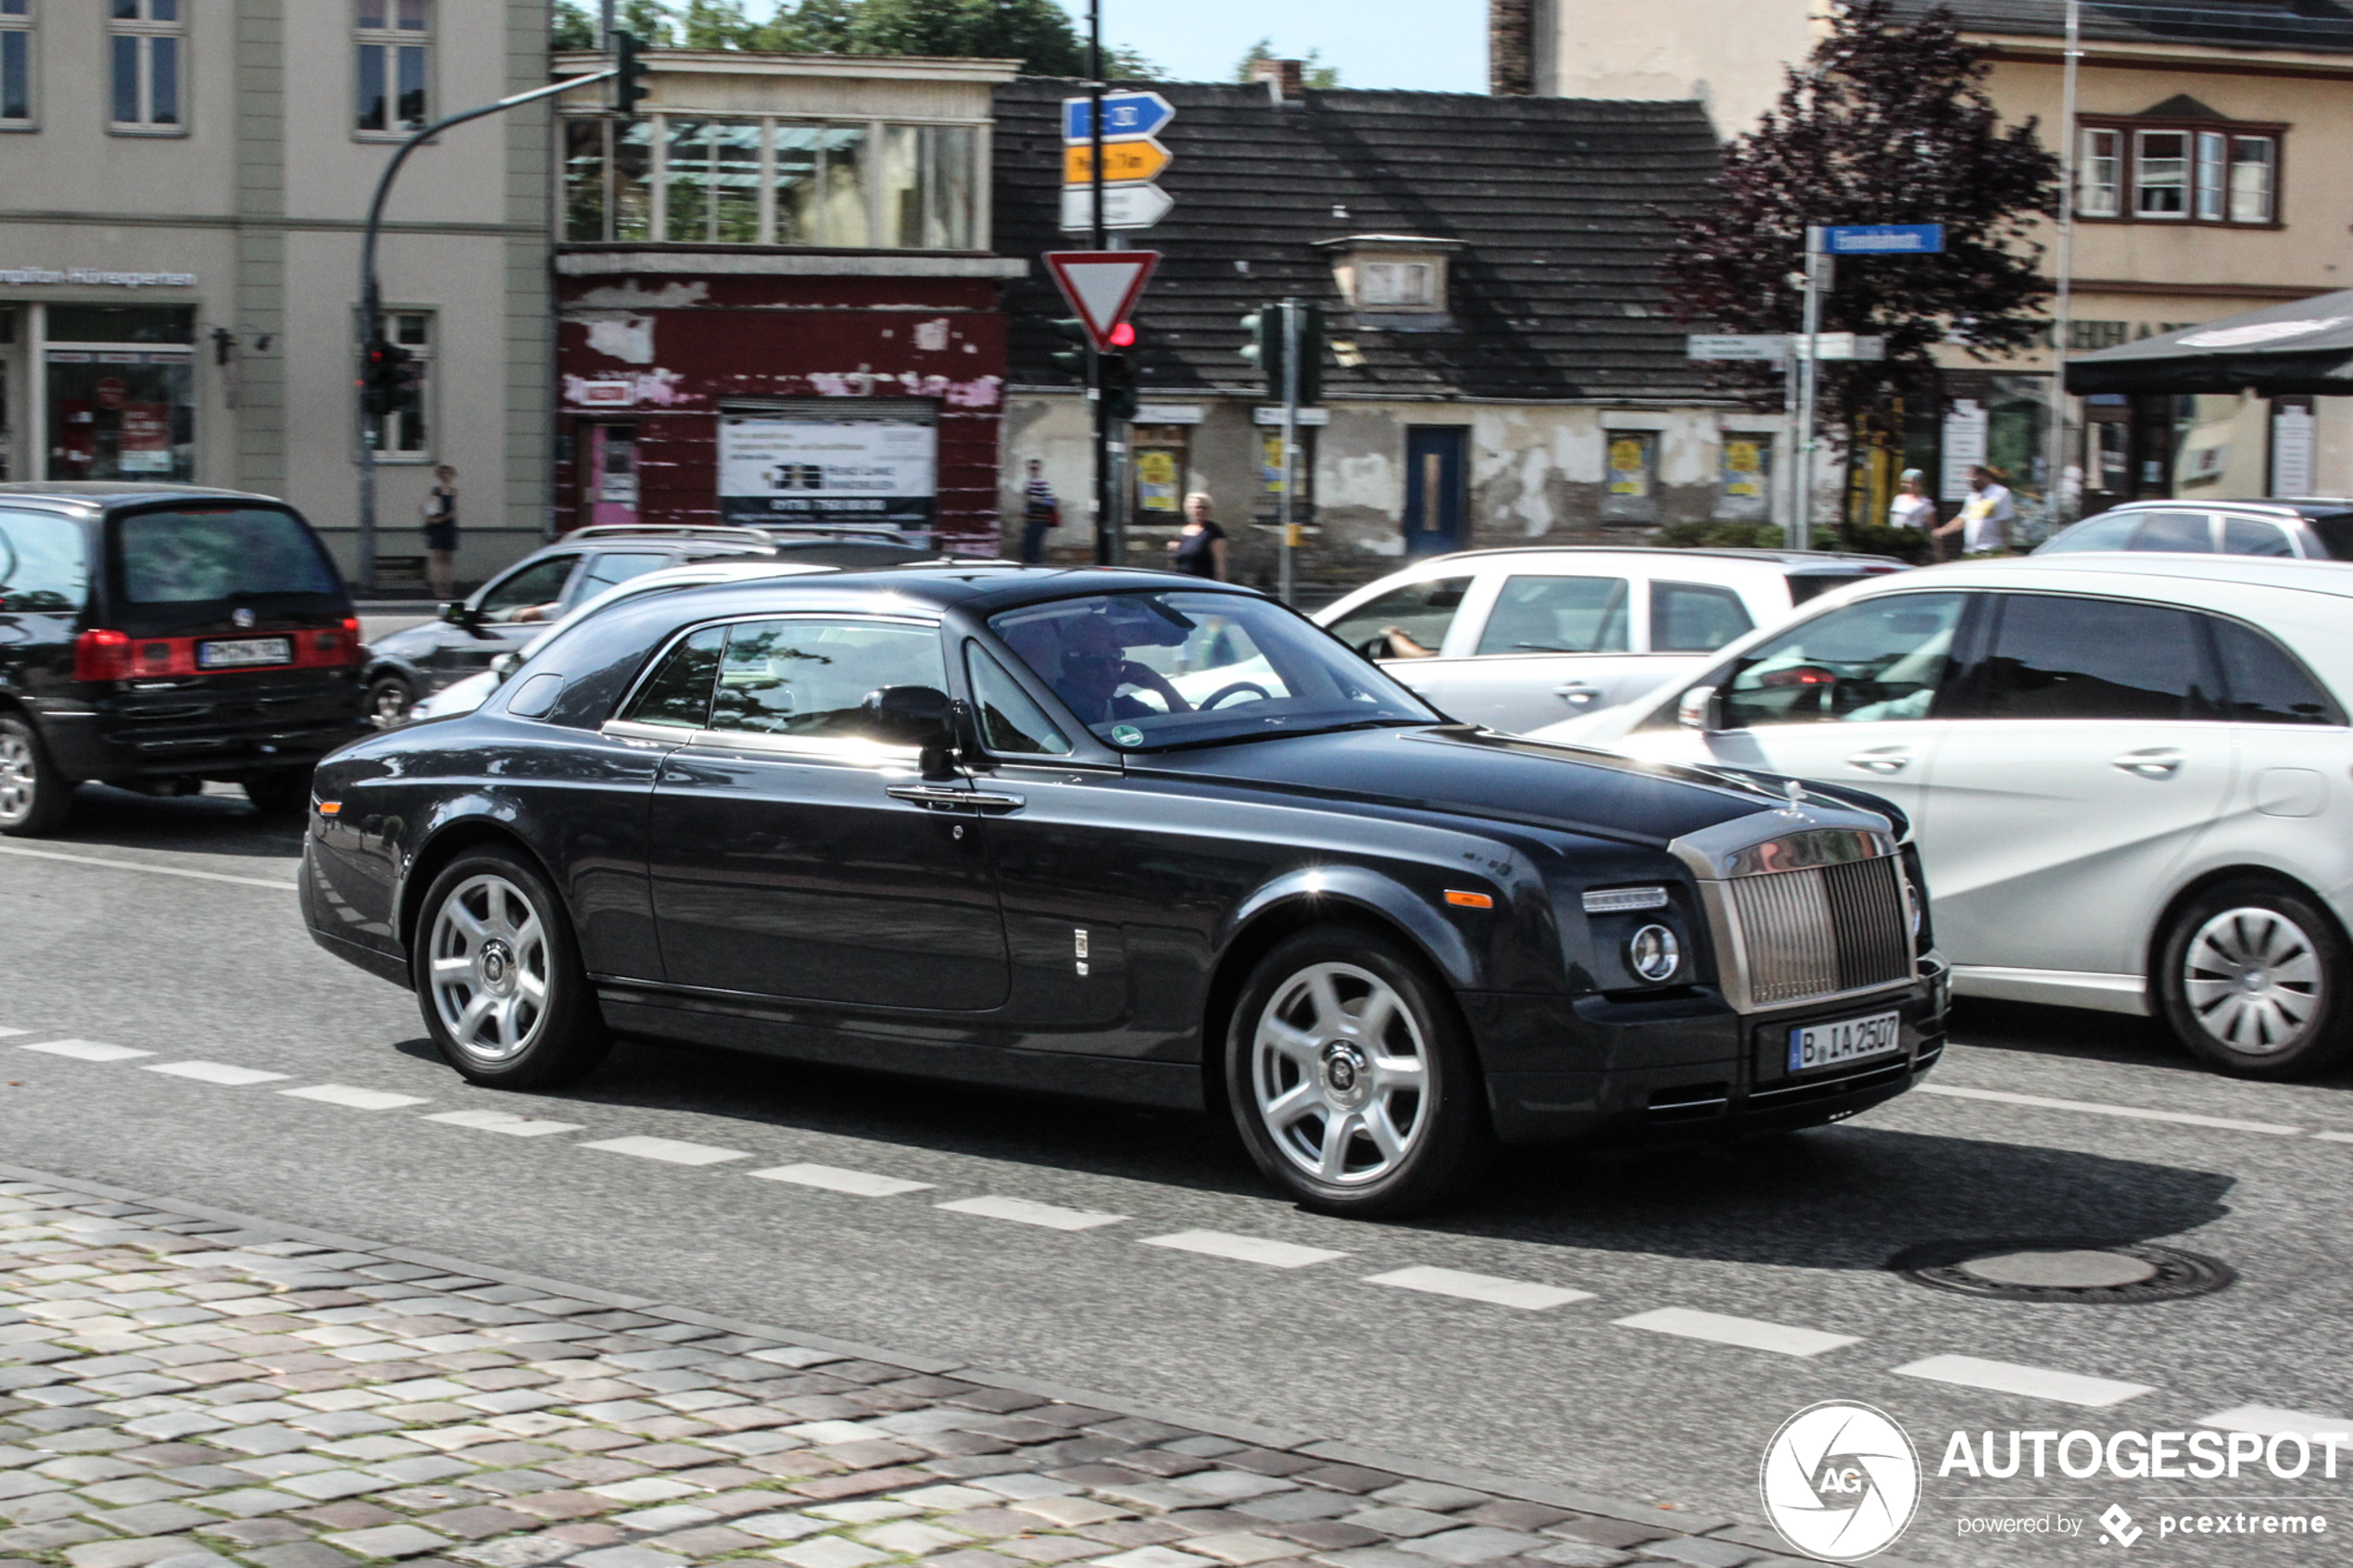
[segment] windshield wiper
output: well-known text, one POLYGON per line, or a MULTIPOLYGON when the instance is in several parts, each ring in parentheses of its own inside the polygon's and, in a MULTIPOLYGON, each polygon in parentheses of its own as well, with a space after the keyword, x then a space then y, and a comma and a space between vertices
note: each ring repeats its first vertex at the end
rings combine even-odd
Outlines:
POLYGON ((1332 724, 1288 728, 1267 727, 1225 734, 1169 742, 1146 748, 1152 753, 1340 732, 1388 727, 1424 727, 1445 723, 1444 720, 1397 717, 1344 721, 1332 724))

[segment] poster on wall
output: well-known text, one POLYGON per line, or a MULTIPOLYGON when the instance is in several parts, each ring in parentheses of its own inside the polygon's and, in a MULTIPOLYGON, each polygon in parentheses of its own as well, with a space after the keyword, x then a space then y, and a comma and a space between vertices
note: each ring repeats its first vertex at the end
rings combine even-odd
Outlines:
POLYGON ((729 524, 840 526, 853 524, 922 532, 934 526, 937 488, 937 433, 930 421, 876 414, 830 418, 828 412, 724 415, 720 428, 719 495, 722 520, 729 524))
POLYGON ((2316 418, 2309 407, 2279 406, 2272 415, 2271 496, 2305 496, 2314 495, 2313 465, 2316 418))
POLYGON ((1721 441, 1718 516, 1734 520, 1763 520, 1770 511, 1769 470, 1772 436, 1768 435, 1726 433, 1721 441))

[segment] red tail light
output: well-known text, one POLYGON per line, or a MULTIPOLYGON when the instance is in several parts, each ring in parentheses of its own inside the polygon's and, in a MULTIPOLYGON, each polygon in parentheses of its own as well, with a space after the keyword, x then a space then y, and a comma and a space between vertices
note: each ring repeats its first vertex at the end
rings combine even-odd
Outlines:
POLYGON ((93 629, 82 633, 76 643, 75 679, 82 681, 116 681, 129 678, 132 673, 132 659, 130 638, 127 633, 115 630, 93 629))

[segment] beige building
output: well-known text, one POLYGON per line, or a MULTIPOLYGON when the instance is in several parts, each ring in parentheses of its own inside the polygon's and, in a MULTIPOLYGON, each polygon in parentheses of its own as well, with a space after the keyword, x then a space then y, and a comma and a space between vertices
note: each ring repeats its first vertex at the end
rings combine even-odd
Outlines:
MULTIPOLYGON (((547 82, 547 0, 0 0, 0 463, 10 479, 174 479, 285 495, 322 528, 347 571, 356 568, 356 467, 362 425, 355 386, 359 230, 377 177, 409 126, 547 82)), ((477 577, 535 545, 548 519, 552 343, 547 283, 553 167, 546 104, 455 129, 411 157, 391 207, 380 258, 391 331, 425 363, 422 408, 378 431, 380 558, 397 575, 422 558, 421 508, 436 462, 460 470, 463 577, 477 577)))
MULTIPOLYGON (((2070 350, 2084 351, 2352 285, 2353 19, 2282 0, 2240 0, 2224 7, 2084 6, 2079 88, 2070 350)), ((1500 59, 1516 32, 1527 39, 1525 86, 1563 96, 1699 100, 1725 138, 1751 130, 1829 24, 1836 0, 1681 0, 1646 13, 1549 0, 1495 0, 1500 59)), ((2331 401, 2191 397, 2069 399, 2069 467, 2082 467, 2084 511, 2131 496, 2353 493, 2353 413, 2331 401)), ((1988 367, 1955 354, 1938 436, 1948 497, 1967 456, 1982 450, 2012 472, 2021 492, 2042 488, 2052 356, 2046 352, 1988 367)), ((1990 94, 2007 121, 2039 120, 2046 146, 2061 133, 2065 6, 2057 0, 1957 0, 1964 35, 1990 50, 1990 94)), ((1898 20, 1916 19, 1931 0, 1898 0, 1898 20)))

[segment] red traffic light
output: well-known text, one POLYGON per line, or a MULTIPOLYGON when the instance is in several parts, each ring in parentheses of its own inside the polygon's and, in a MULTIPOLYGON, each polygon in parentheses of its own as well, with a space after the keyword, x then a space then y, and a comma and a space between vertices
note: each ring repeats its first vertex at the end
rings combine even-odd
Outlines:
POLYGON ((1137 340, 1137 332, 1132 321, 1122 320, 1108 333, 1108 341, 1113 346, 1123 348, 1133 346, 1137 340))

